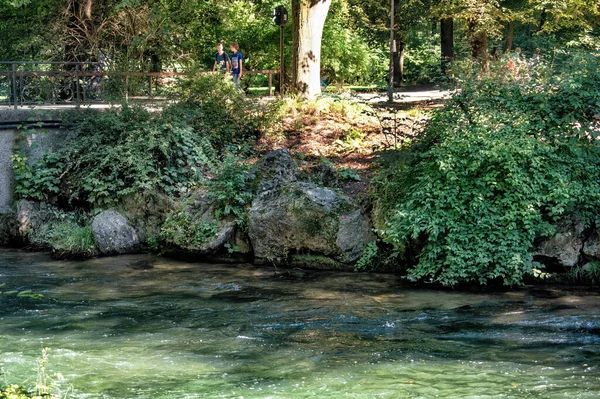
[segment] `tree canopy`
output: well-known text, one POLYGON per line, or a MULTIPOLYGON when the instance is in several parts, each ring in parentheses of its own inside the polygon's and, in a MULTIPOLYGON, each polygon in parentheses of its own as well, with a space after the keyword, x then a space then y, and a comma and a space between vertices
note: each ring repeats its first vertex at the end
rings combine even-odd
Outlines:
MULTIPOLYGON (((148 71, 206 69, 211 67, 215 43, 219 41, 237 41, 246 57, 246 67, 253 69, 277 69, 279 62, 279 28, 272 23, 272 10, 282 4, 291 11, 306 2, 263 0, 206 1, 196 0, 0 0, 0 60, 62 61, 66 60, 95 61, 101 53, 108 56, 112 68, 148 71)), ((396 37, 401 55, 396 61, 409 83, 430 82, 440 75, 440 19, 454 20, 455 52, 457 58, 474 56, 485 59, 497 49, 511 50, 512 42, 530 52, 536 47, 542 47, 544 54, 567 46, 595 50, 600 48, 600 7, 596 0, 408 0, 396 2, 396 37)), ((322 34, 311 38, 322 43, 320 78, 328 82, 361 83, 383 82, 389 64, 389 3, 382 0, 332 0, 327 2, 328 8, 322 34)), ((285 26, 286 70, 293 71, 292 62, 303 62, 293 56, 293 23, 285 26)))

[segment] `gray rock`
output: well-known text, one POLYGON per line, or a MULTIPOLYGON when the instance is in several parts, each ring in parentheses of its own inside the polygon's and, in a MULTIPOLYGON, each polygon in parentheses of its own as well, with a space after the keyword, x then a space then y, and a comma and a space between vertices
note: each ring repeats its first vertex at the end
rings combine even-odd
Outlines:
POLYGON ((535 260, 548 266, 558 266, 566 268, 572 268, 578 264, 583 246, 582 237, 584 230, 584 226, 582 222, 575 218, 569 218, 558 223, 556 234, 540 243, 533 253, 535 260))
POLYGON ((139 248, 140 240, 136 229, 129 224, 126 218, 114 211, 109 210, 99 214, 93 219, 92 226, 93 234, 99 250, 104 255, 133 253, 139 248))
POLYGON ((316 184, 334 188, 339 186, 339 175, 337 170, 327 162, 321 162, 316 165, 308 170, 309 180, 316 184))
POLYGON ((129 224, 135 228, 141 242, 146 242, 149 238, 154 239, 159 238, 161 228, 168 214, 177 208, 175 202, 166 195, 156 191, 145 191, 143 192, 138 192, 123 199, 117 207, 113 209, 127 219, 129 224))
POLYGON ((374 240, 369 219, 363 215, 359 208, 349 213, 339 217, 339 226, 336 243, 349 260, 353 261, 357 260, 361 257, 364 250, 369 243, 374 240))
POLYGON ((238 249, 240 253, 248 254, 250 250, 244 239, 238 230, 235 220, 228 218, 217 218, 215 203, 213 199, 207 196, 205 192, 199 191, 190 196, 181 207, 181 212, 184 212, 192 222, 191 228, 200 228, 204 226, 213 224, 216 228, 215 235, 200 242, 197 240, 189 240, 186 233, 183 229, 166 241, 173 248, 185 252, 203 255, 214 255, 220 253, 227 252, 227 248, 238 249))
POLYGON ((584 244, 583 249, 584 254, 589 257, 595 259, 600 259, 600 236, 599 232, 595 231, 592 236, 587 239, 584 244))
POLYGON ((25 241, 34 233, 39 230, 47 223, 54 219, 60 212, 57 208, 47 203, 25 200, 20 200, 17 204, 16 210, 17 230, 19 237, 25 241))
POLYGON ((259 192, 270 191, 297 180, 297 175, 298 173, 296 165, 288 149, 282 148, 267 154, 258 161, 255 172, 261 180, 259 188, 259 192))
POLYGON ((351 263, 359 259, 368 243, 373 240, 369 220, 351 198, 311 183, 301 182, 292 182, 275 190, 271 190, 260 193, 253 202, 249 215, 249 235, 256 258, 282 263, 296 253, 324 255, 342 263, 351 263))

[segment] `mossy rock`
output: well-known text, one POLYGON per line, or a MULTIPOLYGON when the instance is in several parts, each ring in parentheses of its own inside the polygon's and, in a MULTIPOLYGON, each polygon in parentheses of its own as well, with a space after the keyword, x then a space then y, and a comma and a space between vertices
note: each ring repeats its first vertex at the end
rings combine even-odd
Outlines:
POLYGON ((339 262, 329 257, 321 255, 301 254, 295 254, 290 257, 289 262, 289 267, 303 268, 317 270, 329 270, 352 271, 354 267, 345 263, 339 262))
POLYGON ((175 210, 176 204, 173 200, 164 194, 154 191, 144 191, 127 197, 114 209, 119 213, 124 216, 135 229, 142 242, 146 242, 150 238, 154 239, 159 237, 161 228, 168 214, 175 210))
POLYGON ((216 210, 215 201, 203 191, 197 191, 186 198, 168 215, 161 229, 161 236, 167 248, 167 252, 173 253, 184 252, 182 253, 212 256, 233 253, 237 255, 245 255, 251 252, 248 241, 241 232, 233 216, 224 218, 220 216, 216 210))
POLYGON ((291 254, 308 253, 327 257, 336 262, 350 264, 359 259, 368 243, 373 240, 369 219, 364 215, 360 208, 351 198, 329 189, 305 182, 293 182, 274 190, 264 191, 255 197, 249 215, 249 235, 255 255, 258 259, 266 259, 276 263, 285 263, 291 254))

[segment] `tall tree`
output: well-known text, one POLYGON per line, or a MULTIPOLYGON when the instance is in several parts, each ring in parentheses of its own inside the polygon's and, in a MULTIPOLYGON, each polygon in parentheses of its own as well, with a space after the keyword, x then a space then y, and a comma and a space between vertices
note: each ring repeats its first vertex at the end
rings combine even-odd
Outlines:
POLYGON ((454 59, 454 22, 452 18, 442 18, 440 24, 441 53, 441 63, 442 73, 446 73, 448 66, 454 59))
POLYGON ((489 36, 500 36, 501 26, 500 22, 505 16, 503 9, 498 0, 442 0, 437 4, 436 11, 441 18, 449 18, 462 19, 467 24, 472 56, 481 66, 482 70, 487 70, 489 66, 489 57, 488 40, 489 36))
POLYGON ((537 21, 537 27, 539 32, 550 33, 554 32, 577 33, 583 30, 589 30, 600 26, 600 1, 596 0, 528 0, 528 8, 532 15, 532 19, 537 21))
POLYGON ((331 4, 331 0, 292 0, 293 46, 292 79, 292 83, 296 91, 310 98, 318 95, 321 91, 320 65, 321 61, 321 46, 324 24, 331 4))
MULTIPOLYGON (((412 29, 422 21, 430 17, 434 0, 396 0, 394 6, 394 39, 397 45, 397 50, 394 54, 394 85, 402 85, 404 78, 404 54, 406 50, 410 30, 412 29)), ((366 1, 354 0, 352 2, 354 6, 363 10, 366 20, 362 23, 368 23, 367 29, 377 42, 387 42, 389 38, 390 4, 388 0, 366 1)))

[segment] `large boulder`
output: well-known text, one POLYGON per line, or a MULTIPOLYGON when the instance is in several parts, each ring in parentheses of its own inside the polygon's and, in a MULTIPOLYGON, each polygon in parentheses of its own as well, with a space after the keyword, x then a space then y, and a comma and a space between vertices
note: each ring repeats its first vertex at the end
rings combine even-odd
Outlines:
POLYGON ((298 174, 297 167, 291 155, 287 149, 283 148, 267 154, 259 160, 253 172, 260 181, 258 191, 263 192, 277 189, 284 185, 297 180, 298 174))
POLYGON ((166 195, 156 191, 142 191, 131 195, 123 199, 119 205, 114 210, 126 218, 131 226, 133 226, 136 230, 141 242, 146 242, 156 240, 160 237, 161 228, 167 216, 176 209, 176 203, 166 195))
POLYGON ((583 247, 584 223, 576 217, 564 219, 558 223, 557 230, 555 235, 544 240, 538 245, 533 254, 535 260, 545 265, 550 270, 563 268, 571 268, 575 266, 579 263, 583 247))
POLYGON ((284 185, 264 184, 260 187, 277 187, 260 192, 254 200, 249 215, 249 235, 256 258, 279 263, 286 262, 293 254, 307 254, 324 255, 338 262, 351 263, 359 259, 368 243, 373 240, 369 220, 351 198, 326 188, 317 186, 313 183, 292 181, 284 185))
POLYGON ((583 248, 583 253, 589 258, 596 260, 600 260, 600 232, 596 231, 585 241, 583 248))
POLYGON ((17 232, 20 237, 25 240, 33 233, 38 230, 51 219, 52 215, 56 210, 53 206, 46 203, 26 200, 20 200, 17 204, 16 210, 17 232))
POLYGON ((250 253, 250 249, 246 239, 240 231, 235 220, 231 217, 219 217, 214 199, 209 196, 205 192, 199 191, 194 193, 181 204, 180 208, 171 214, 163 227, 166 243, 171 249, 180 252, 211 256, 229 252, 235 252, 242 255, 250 253))
POLYGON ((93 235, 99 250, 104 255, 123 254, 136 252, 141 244, 139 236, 135 228, 131 226, 126 218, 120 214, 114 211, 109 210, 102 212, 94 217, 92 224, 93 235))

